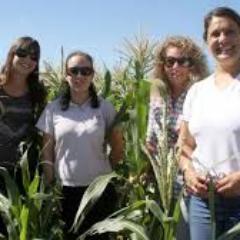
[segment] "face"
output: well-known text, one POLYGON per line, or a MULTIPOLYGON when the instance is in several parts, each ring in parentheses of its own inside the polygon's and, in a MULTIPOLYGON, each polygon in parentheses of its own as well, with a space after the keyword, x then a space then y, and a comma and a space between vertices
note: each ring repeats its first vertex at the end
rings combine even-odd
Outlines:
POLYGON ((68 60, 67 67, 67 73, 66 80, 68 83, 70 87, 70 92, 80 94, 84 93, 88 93, 89 91, 89 87, 93 79, 94 71, 91 62, 84 56, 75 55, 68 60))
POLYGON ((29 74, 33 72, 36 67, 38 63, 38 57, 34 50, 29 49, 29 48, 19 46, 16 50, 15 49, 12 66, 13 70, 17 72, 19 74, 24 76, 28 76, 29 74))
POLYGON ((189 78, 189 72, 192 62, 192 61, 189 57, 185 56, 181 49, 178 48, 173 46, 171 46, 166 49, 164 64, 164 70, 170 84, 170 86, 175 88, 177 87, 181 87, 185 86, 186 82, 188 82, 189 78))
POLYGON ((208 31, 207 34, 207 42, 209 49, 218 63, 220 64, 231 65, 235 63, 238 63, 240 58, 240 27, 232 19, 225 17, 213 17, 209 25, 208 31))

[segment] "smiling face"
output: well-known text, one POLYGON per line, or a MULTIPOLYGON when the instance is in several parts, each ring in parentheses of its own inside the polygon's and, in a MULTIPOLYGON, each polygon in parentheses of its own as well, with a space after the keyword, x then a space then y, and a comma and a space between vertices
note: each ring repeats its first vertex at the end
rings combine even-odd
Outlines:
POLYGON ((172 88, 181 88, 186 85, 186 84, 189 80, 189 70, 191 66, 191 59, 183 53, 183 52, 180 48, 173 46, 169 46, 166 50, 165 54, 164 67, 164 71, 168 80, 169 83, 172 88))
POLYGON ((218 64, 226 66, 232 66, 237 63, 239 66, 240 56, 240 28, 238 24, 230 18, 226 17, 221 17, 213 16, 208 28, 207 35, 207 42, 209 49, 213 55, 216 60, 218 64))
POLYGON ((27 77, 29 74, 33 72, 36 67, 38 63, 38 59, 37 52, 36 54, 32 48, 32 50, 29 48, 23 47, 19 46, 14 53, 13 61, 12 62, 12 68, 16 73, 27 77))
POLYGON ((5 68, 6 72, 2 72, 5 74, 9 76, 7 72, 8 70, 12 71, 10 72, 17 75, 15 76, 23 77, 23 79, 28 77, 29 75, 35 71, 38 71, 40 54, 40 47, 38 42, 34 39, 30 37, 26 36, 27 37, 22 37, 16 40, 10 49, 7 58, 5 65, 5 68))
POLYGON ((74 55, 68 59, 66 69, 67 74, 66 79, 69 85, 71 94, 89 94, 89 87, 93 79, 94 73, 93 67, 91 62, 84 56, 78 55, 74 55))

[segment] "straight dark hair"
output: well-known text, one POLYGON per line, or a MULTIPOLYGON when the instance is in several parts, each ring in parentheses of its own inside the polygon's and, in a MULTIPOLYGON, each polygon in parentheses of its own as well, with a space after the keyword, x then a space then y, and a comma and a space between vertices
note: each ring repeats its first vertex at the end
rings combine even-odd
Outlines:
POLYGON ((206 42, 207 38, 208 30, 210 24, 213 17, 225 17, 229 18, 235 22, 240 28, 240 15, 234 10, 228 7, 218 7, 214 9, 207 14, 204 19, 204 29, 203 38, 206 42))
MULTIPOLYGON (((68 109, 71 98, 70 89, 69 84, 64 80, 62 84, 63 93, 60 100, 61 109, 64 111, 68 109)), ((87 59, 93 68, 93 58, 88 54, 84 52, 80 51, 76 51, 71 53, 67 56, 67 57, 65 61, 65 74, 67 74, 68 61, 73 57, 75 56, 79 56, 83 57, 87 59)), ((89 87, 89 94, 91 98, 91 107, 94 108, 98 108, 100 104, 99 101, 95 87, 93 83, 91 83, 89 87)))

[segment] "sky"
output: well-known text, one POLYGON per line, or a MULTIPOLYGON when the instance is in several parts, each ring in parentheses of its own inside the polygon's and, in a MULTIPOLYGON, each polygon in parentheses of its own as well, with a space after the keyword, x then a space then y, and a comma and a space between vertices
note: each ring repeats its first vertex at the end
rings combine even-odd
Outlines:
POLYGON ((135 36, 141 33, 153 41, 162 41, 166 36, 175 35, 182 35, 189 36, 199 44, 208 55, 207 49, 202 39, 203 25, 203 19, 207 12, 218 6, 226 6, 231 7, 240 13, 240 0, 167 0, 41 0, 37 1, 31 0, 6 0, 1 2, 0 27, 0 63, 4 62, 8 50, 12 42, 17 38, 21 36, 28 35, 35 38, 40 42, 41 48, 41 61, 45 60, 55 65, 60 65, 60 50, 63 45, 65 55, 75 50, 81 50, 87 52, 92 55, 97 64, 104 65, 110 68, 119 62, 119 49, 121 49, 125 39, 133 40, 135 36))

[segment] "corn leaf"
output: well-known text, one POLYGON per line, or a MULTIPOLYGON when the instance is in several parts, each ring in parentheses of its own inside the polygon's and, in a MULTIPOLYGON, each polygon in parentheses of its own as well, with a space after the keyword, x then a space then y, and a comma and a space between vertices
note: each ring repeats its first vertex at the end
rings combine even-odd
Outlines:
MULTIPOLYGON (((28 161, 27 155, 28 157, 28 151, 25 151, 20 160, 20 164, 22 176, 22 180, 24 188, 27 193, 30 182, 30 175, 28 161)), ((29 146, 28 147, 29 149, 29 146)))
POLYGON ((111 74, 109 70, 107 70, 104 76, 104 83, 102 93, 103 98, 107 98, 109 96, 111 88, 111 84, 112 78, 111 74))
POLYGON ((40 175, 39 177, 37 170, 36 173, 35 173, 33 181, 30 183, 28 191, 29 197, 31 197, 35 194, 37 193, 40 181, 40 175))
POLYGON ((230 240, 235 239, 236 236, 238 236, 239 238, 240 234, 240 223, 237 224, 226 232, 227 233, 222 234, 221 236, 216 239, 218 240, 230 240))
POLYGON ((12 205, 18 206, 20 197, 20 194, 17 186, 13 179, 10 176, 8 172, 5 168, 1 167, 0 168, 0 175, 3 177, 5 184, 7 192, 7 194, 12 205))
POLYGON ((102 221, 95 224, 85 233, 81 235, 78 239, 79 240, 84 240, 88 234, 89 235, 100 234, 108 232, 117 232, 125 230, 127 230, 136 234, 137 235, 139 240, 150 240, 144 228, 140 225, 128 220, 125 220, 123 216, 119 216, 119 217, 111 219, 112 218, 108 218, 102 221))
POLYGON ((28 240, 28 230, 29 214, 29 208, 25 205, 23 205, 23 207, 21 211, 20 217, 21 223, 20 223, 21 225, 20 240, 28 240))
POLYGON ((92 207, 102 194, 108 184, 111 180, 113 178, 118 177, 118 175, 114 172, 109 174, 97 177, 89 186, 85 192, 83 196, 79 207, 75 217, 73 225, 74 231, 78 231, 77 230, 81 224, 89 210, 92 207))
POLYGON ((159 206, 154 200, 147 200, 146 202, 146 206, 158 220, 162 225, 167 219, 167 218, 164 213, 159 206))

